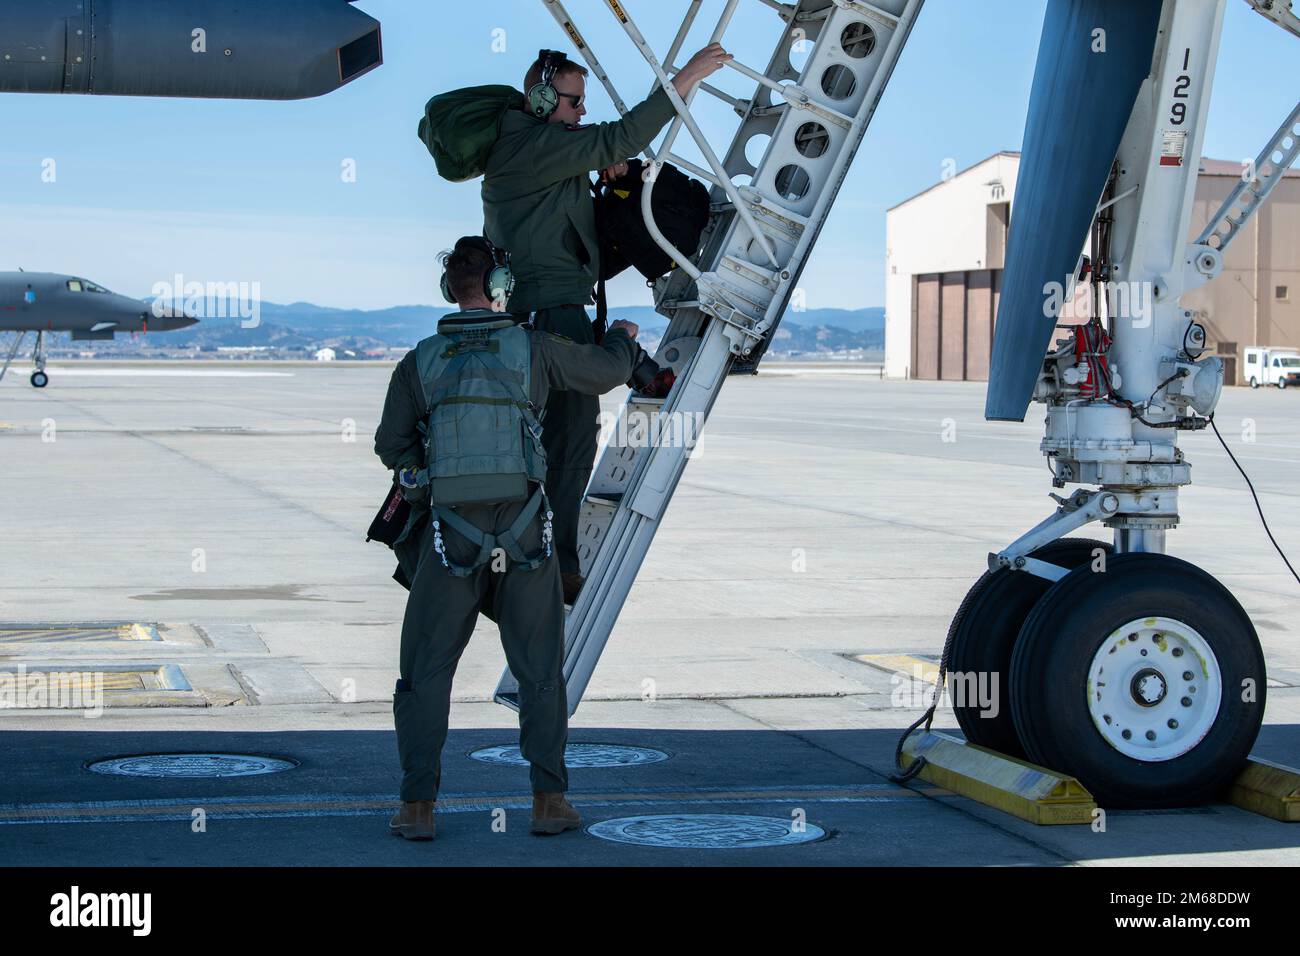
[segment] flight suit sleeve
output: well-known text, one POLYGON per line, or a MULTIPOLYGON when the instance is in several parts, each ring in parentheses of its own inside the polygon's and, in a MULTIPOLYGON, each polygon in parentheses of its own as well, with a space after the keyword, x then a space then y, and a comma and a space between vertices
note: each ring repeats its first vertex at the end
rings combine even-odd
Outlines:
POLYGON ((608 330, 601 345, 580 344, 561 336, 544 332, 534 333, 533 351, 537 364, 534 370, 534 379, 552 389, 573 391, 597 396, 626 383, 632 374, 639 350, 623 328, 608 330))
POLYGON ((544 186, 604 168, 632 157, 644 150, 659 132, 675 115, 675 110, 666 92, 661 88, 644 101, 633 108, 619 121, 574 128, 557 123, 547 124, 534 140, 533 165, 534 175, 544 186))
POLYGON ((418 426, 424 415, 424 399, 416 368, 415 351, 411 350, 398 364, 391 377, 380 422, 375 435, 375 453, 387 468, 394 470, 408 466, 420 466, 423 462, 423 448, 418 426))

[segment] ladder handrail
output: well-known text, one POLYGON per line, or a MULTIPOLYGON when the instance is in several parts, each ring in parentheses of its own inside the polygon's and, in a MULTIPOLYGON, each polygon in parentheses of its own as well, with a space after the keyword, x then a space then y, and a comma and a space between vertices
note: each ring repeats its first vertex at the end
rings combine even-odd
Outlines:
MULTIPOLYGON (((663 61, 664 64, 671 64, 676 60, 704 0, 690 0, 691 5, 663 61)), ((652 84, 647 96, 651 95, 659 88, 657 80, 652 84)))
MULTIPOLYGON (((718 178, 719 184, 735 206, 738 214, 774 266, 781 266, 769 239, 759 228, 740 197, 735 184, 731 182, 724 168, 690 113, 688 105, 679 95, 637 26, 617 0, 605 0, 626 33, 656 75, 657 80, 668 96, 678 114, 660 148, 660 153, 669 151, 680 127, 684 125, 718 178)), ((647 179, 642 195, 642 211, 648 230, 658 246, 693 278, 698 278, 699 270, 689 263, 689 256, 677 249, 662 236, 649 213, 653 183, 662 160, 653 159, 656 169, 647 179)), ((713 36, 721 37, 739 0, 729 0, 713 36)))
POLYGON ((626 116, 628 108, 589 45, 578 29, 560 0, 542 0, 549 12, 576 46, 591 70, 598 78, 606 90, 620 116, 626 116))
MULTIPOLYGON (((654 89, 663 87, 673 104, 677 114, 660 151, 667 157, 685 116, 688 129, 714 168, 712 175, 695 164, 673 156, 678 165, 721 188, 726 192, 774 265, 778 265, 775 254, 766 236, 762 235, 746 209, 739 205, 739 197, 693 119, 687 115, 696 90, 683 102, 672 86, 669 77, 658 65, 644 38, 617 4, 605 0, 657 75, 654 89)), ((625 116, 629 109, 591 47, 582 35, 561 0, 542 0, 549 12, 577 47, 578 51, 607 92, 620 115, 625 116)), ((652 215, 653 190, 658 171, 662 165, 652 144, 643 150, 652 165, 642 193, 641 211, 648 232, 655 243, 693 279, 698 280, 701 274, 685 253, 678 249, 662 234, 652 215)), ((691 6, 671 45, 664 62, 670 64, 676 59, 704 0, 690 0, 691 6)), ((714 31, 712 42, 719 42, 739 0, 728 0, 728 4, 714 31)), ((726 97, 721 91, 709 86, 708 91, 731 102, 737 108, 742 101, 726 97)))

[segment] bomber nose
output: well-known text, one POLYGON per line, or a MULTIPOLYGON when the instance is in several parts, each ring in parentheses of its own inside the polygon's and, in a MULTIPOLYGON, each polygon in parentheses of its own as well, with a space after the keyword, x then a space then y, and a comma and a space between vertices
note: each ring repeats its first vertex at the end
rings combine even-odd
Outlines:
POLYGON ((142 317, 151 331, 173 331, 189 327, 198 323, 199 319, 184 312, 155 302, 154 307, 142 317))

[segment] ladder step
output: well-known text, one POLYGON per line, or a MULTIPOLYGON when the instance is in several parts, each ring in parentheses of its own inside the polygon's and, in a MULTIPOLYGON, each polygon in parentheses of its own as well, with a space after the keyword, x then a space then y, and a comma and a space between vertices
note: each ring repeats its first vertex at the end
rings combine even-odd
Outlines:
MULTIPOLYGON (((873 4, 857 0, 847 0, 842 6, 867 18, 876 20, 888 28, 893 29, 899 25, 899 19, 896 15, 873 4)), ((848 41, 849 47, 859 40, 857 38, 848 41)), ((860 32, 857 36, 861 36, 860 32)))
POLYGON ((665 400, 661 398, 649 398, 633 394, 619 412, 619 417, 607 437, 607 442, 594 471, 587 491, 593 495, 608 498, 622 495, 626 490, 640 458, 653 443, 660 432, 662 411, 665 400))
POLYGON ((581 575, 588 576, 591 565, 613 521, 623 496, 619 494, 593 494, 589 493, 580 507, 577 548, 581 575))

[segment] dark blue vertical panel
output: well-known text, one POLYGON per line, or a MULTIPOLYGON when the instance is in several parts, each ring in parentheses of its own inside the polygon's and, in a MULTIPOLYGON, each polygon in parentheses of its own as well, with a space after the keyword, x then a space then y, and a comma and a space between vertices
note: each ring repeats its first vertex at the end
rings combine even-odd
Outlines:
POLYGON ((985 414, 989 420, 1023 420, 1055 326, 1055 317, 1044 315, 1045 284, 1064 281, 1074 271, 1140 86, 1150 72, 1162 0, 1049 0, 1033 84, 1010 226, 1002 295, 994 337, 985 414), (1096 52, 1097 36, 1104 39, 1104 52, 1096 52))

